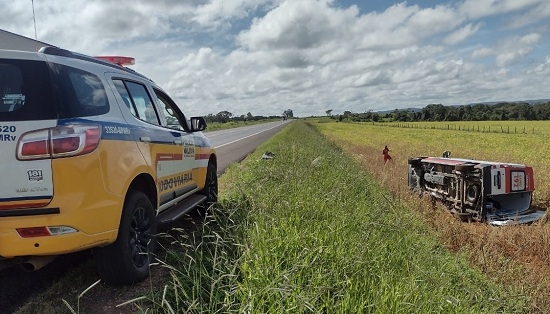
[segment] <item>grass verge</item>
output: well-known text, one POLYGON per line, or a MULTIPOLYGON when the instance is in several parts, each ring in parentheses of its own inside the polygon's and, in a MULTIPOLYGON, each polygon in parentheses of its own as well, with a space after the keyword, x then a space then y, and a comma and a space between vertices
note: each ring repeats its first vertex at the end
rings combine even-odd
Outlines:
POLYGON ((172 280, 161 295, 153 296, 152 303, 162 306, 156 311, 204 313, 222 312, 273 313, 289 312, 338 313, 498 313, 525 313, 527 297, 492 283, 477 270, 470 267, 467 259, 450 253, 412 211, 403 206, 362 171, 359 165, 305 123, 298 121, 264 145, 243 164, 233 166, 222 178, 222 202, 203 226, 200 238, 192 238, 184 231, 180 240, 176 234, 174 240, 189 246, 184 257, 176 252, 168 262, 173 267, 172 280), (275 152, 275 158, 270 160, 259 159, 264 150, 275 152))
MULTIPOLYGON (((221 201, 204 220, 190 228, 189 222, 183 222, 161 240, 167 253, 155 269, 164 269, 168 275, 143 283, 146 293, 126 299, 128 303, 115 309, 111 313, 283 313, 524 313, 529 310, 530 300, 526 294, 491 282, 479 270, 470 267, 468 259, 461 254, 451 254, 416 212, 402 205, 399 194, 391 194, 364 172, 360 165, 303 121, 297 121, 262 146, 243 163, 230 167, 220 179, 221 201), (260 155, 267 150, 276 154, 273 159, 263 160, 260 155)), ((95 303, 79 302, 83 314, 105 306, 93 295, 95 287, 81 297, 95 303)), ((77 304, 73 297, 68 303, 77 304)), ((87 277, 89 284, 96 282, 87 277)))

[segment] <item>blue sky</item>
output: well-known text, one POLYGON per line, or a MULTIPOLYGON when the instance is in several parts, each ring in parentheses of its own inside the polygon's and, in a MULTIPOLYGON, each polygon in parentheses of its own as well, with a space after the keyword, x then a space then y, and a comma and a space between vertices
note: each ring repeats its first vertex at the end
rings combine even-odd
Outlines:
MULTIPOLYGON (((150 77, 171 94, 187 114, 204 115, 226 110, 234 114, 277 115, 290 108, 298 116, 322 115, 330 108, 334 113, 376 111, 425 106, 432 103, 451 105, 508 100, 548 99, 550 82, 550 0, 383 1, 319 0, 162 0, 154 1, 136 0, 131 3, 105 0, 93 1, 34 0, 38 39, 67 49, 90 55, 128 55, 136 58, 134 69, 150 77)), ((34 38, 34 32, 31 1, 0 0, 4 15, 18 17, 0 20, 1 29, 34 38)))

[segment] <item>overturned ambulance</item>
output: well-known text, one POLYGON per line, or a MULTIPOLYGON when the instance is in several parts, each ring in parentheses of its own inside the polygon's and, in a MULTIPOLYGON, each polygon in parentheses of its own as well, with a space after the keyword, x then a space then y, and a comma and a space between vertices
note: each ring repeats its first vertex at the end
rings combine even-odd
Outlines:
POLYGON ((544 211, 531 209, 531 204, 534 187, 533 169, 527 165, 517 164, 450 158, 450 152, 445 152, 442 157, 413 157, 408 159, 408 186, 413 190, 429 195, 435 200, 441 201, 451 212, 459 217, 464 221, 478 221, 500 226, 535 222, 544 216, 544 211))

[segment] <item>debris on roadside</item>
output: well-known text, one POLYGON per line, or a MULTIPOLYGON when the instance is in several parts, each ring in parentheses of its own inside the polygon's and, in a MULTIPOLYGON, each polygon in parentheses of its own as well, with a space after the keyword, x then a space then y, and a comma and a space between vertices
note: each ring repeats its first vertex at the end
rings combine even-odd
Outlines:
POLYGON ((314 159, 311 163, 311 165, 315 167, 319 166, 319 165, 323 158, 322 157, 318 157, 314 159))
POLYGON ((275 156, 275 154, 270 151, 266 151, 262 156, 262 159, 273 159, 275 156))

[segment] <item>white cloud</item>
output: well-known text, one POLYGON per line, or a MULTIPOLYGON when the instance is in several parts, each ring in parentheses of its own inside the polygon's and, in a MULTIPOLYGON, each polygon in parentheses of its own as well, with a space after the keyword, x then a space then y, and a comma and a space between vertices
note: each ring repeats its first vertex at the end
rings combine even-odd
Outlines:
POLYGON ((220 0, 218 1, 209 1, 198 6, 192 19, 195 23, 196 22, 205 28, 211 28, 215 29, 222 26, 228 26, 232 20, 245 18, 253 11, 262 6, 266 6, 269 7, 281 1, 269 1, 247 0, 220 0))
MULTIPOLYGON (((429 7, 423 7, 402 1, 390 2, 385 10, 365 10, 371 3, 357 0, 353 6, 345 7, 337 0, 170 0, 152 1, 136 0, 130 4, 116 1, 51 0, 35 2, 38 39, 72 50, 88 54, 118 54, 136 57, 135 69, 150 77, 175 98, 188 115, 202 115, 227 110, 237 115, 249 113, 266 115, 279 114, 290 107, 296 115, 324 114, 327 109, 359 111, 420 107, 432 103, 455 104, 511 98, 550 98, 545 95, 549 81, 549 62, 546 56, 550 43, 550 3, 546 0, 467 0, 429 7)), ((19 18, 0 19, 0 28, 34 38, 31 2, 3 0, 3 14, 19 18)))
POLYGON ((318 47, 327 41, 331 41, 345 34, 343 27, 347 21, 356 19, 357 9, 351 8, 347 10, 337 10, 329 7, 330 1, 289 0, 283 2, 278 6, 269 12, 264 17, 254 19, 250 29, 242 32, 238 37, 239 42, 246 48, 250 50, 306 49, 318 47))
POLYGON ((458 25, 462 24, 463 19, 455 10, 455 9, 449 6, 438 5, 434 8, 428 8, 417 11, 412 17, 411 15, 410 23, 407 23, 407 27, 414 33, 419 33, 424 36, 435 34, 454 29, 458 25))
POLYGON ((471 55, 471 56, 473 59, 486 57, 489 56, 494 55, 494 49, 492 49, 484 47, 485 48, 480 48, 473 51, 471 55))
POLYGON ((445 37, 443 41, 445 44, 454 45, 463 41, 474 34, 480 29, 480 25, 479 24, 473 25, 475 24, 468 24, 463 27, 457 30, 445 37))
POLYGON ((534 72, 537 74, 542 75, 546 75, 550 74, 550 55, 548 56, 546 56, 545 62, 542 63, 536 66, 534 72))
POLYGON ((517 11, 524 9, 532 8, 535 4, 536 5, 544 2, 541 0, 524 0, 520 1, 516 0, 466 0, 459 6, 459 11, 467 17, 469 18, 476 19, 489 16, 517 11))
POLYGON ((510 65, 515 63, 523 58, 529 54, 533 50, 533 46, 538 43, 541 39, 541 35, 536 33, 532 33, 519 38, 515 37, 509 38, 502 42, 497 49, 496 56, 496 62, 497 66, 502 67, 510 65))
POLYGON ((527 25, 531 25, 534 23, 550 18, 550 1, 545 1, 531 8, 525 13, 520 15, 513 19, 509 21, 510 27, 517 28, 522 27, 527 25))

